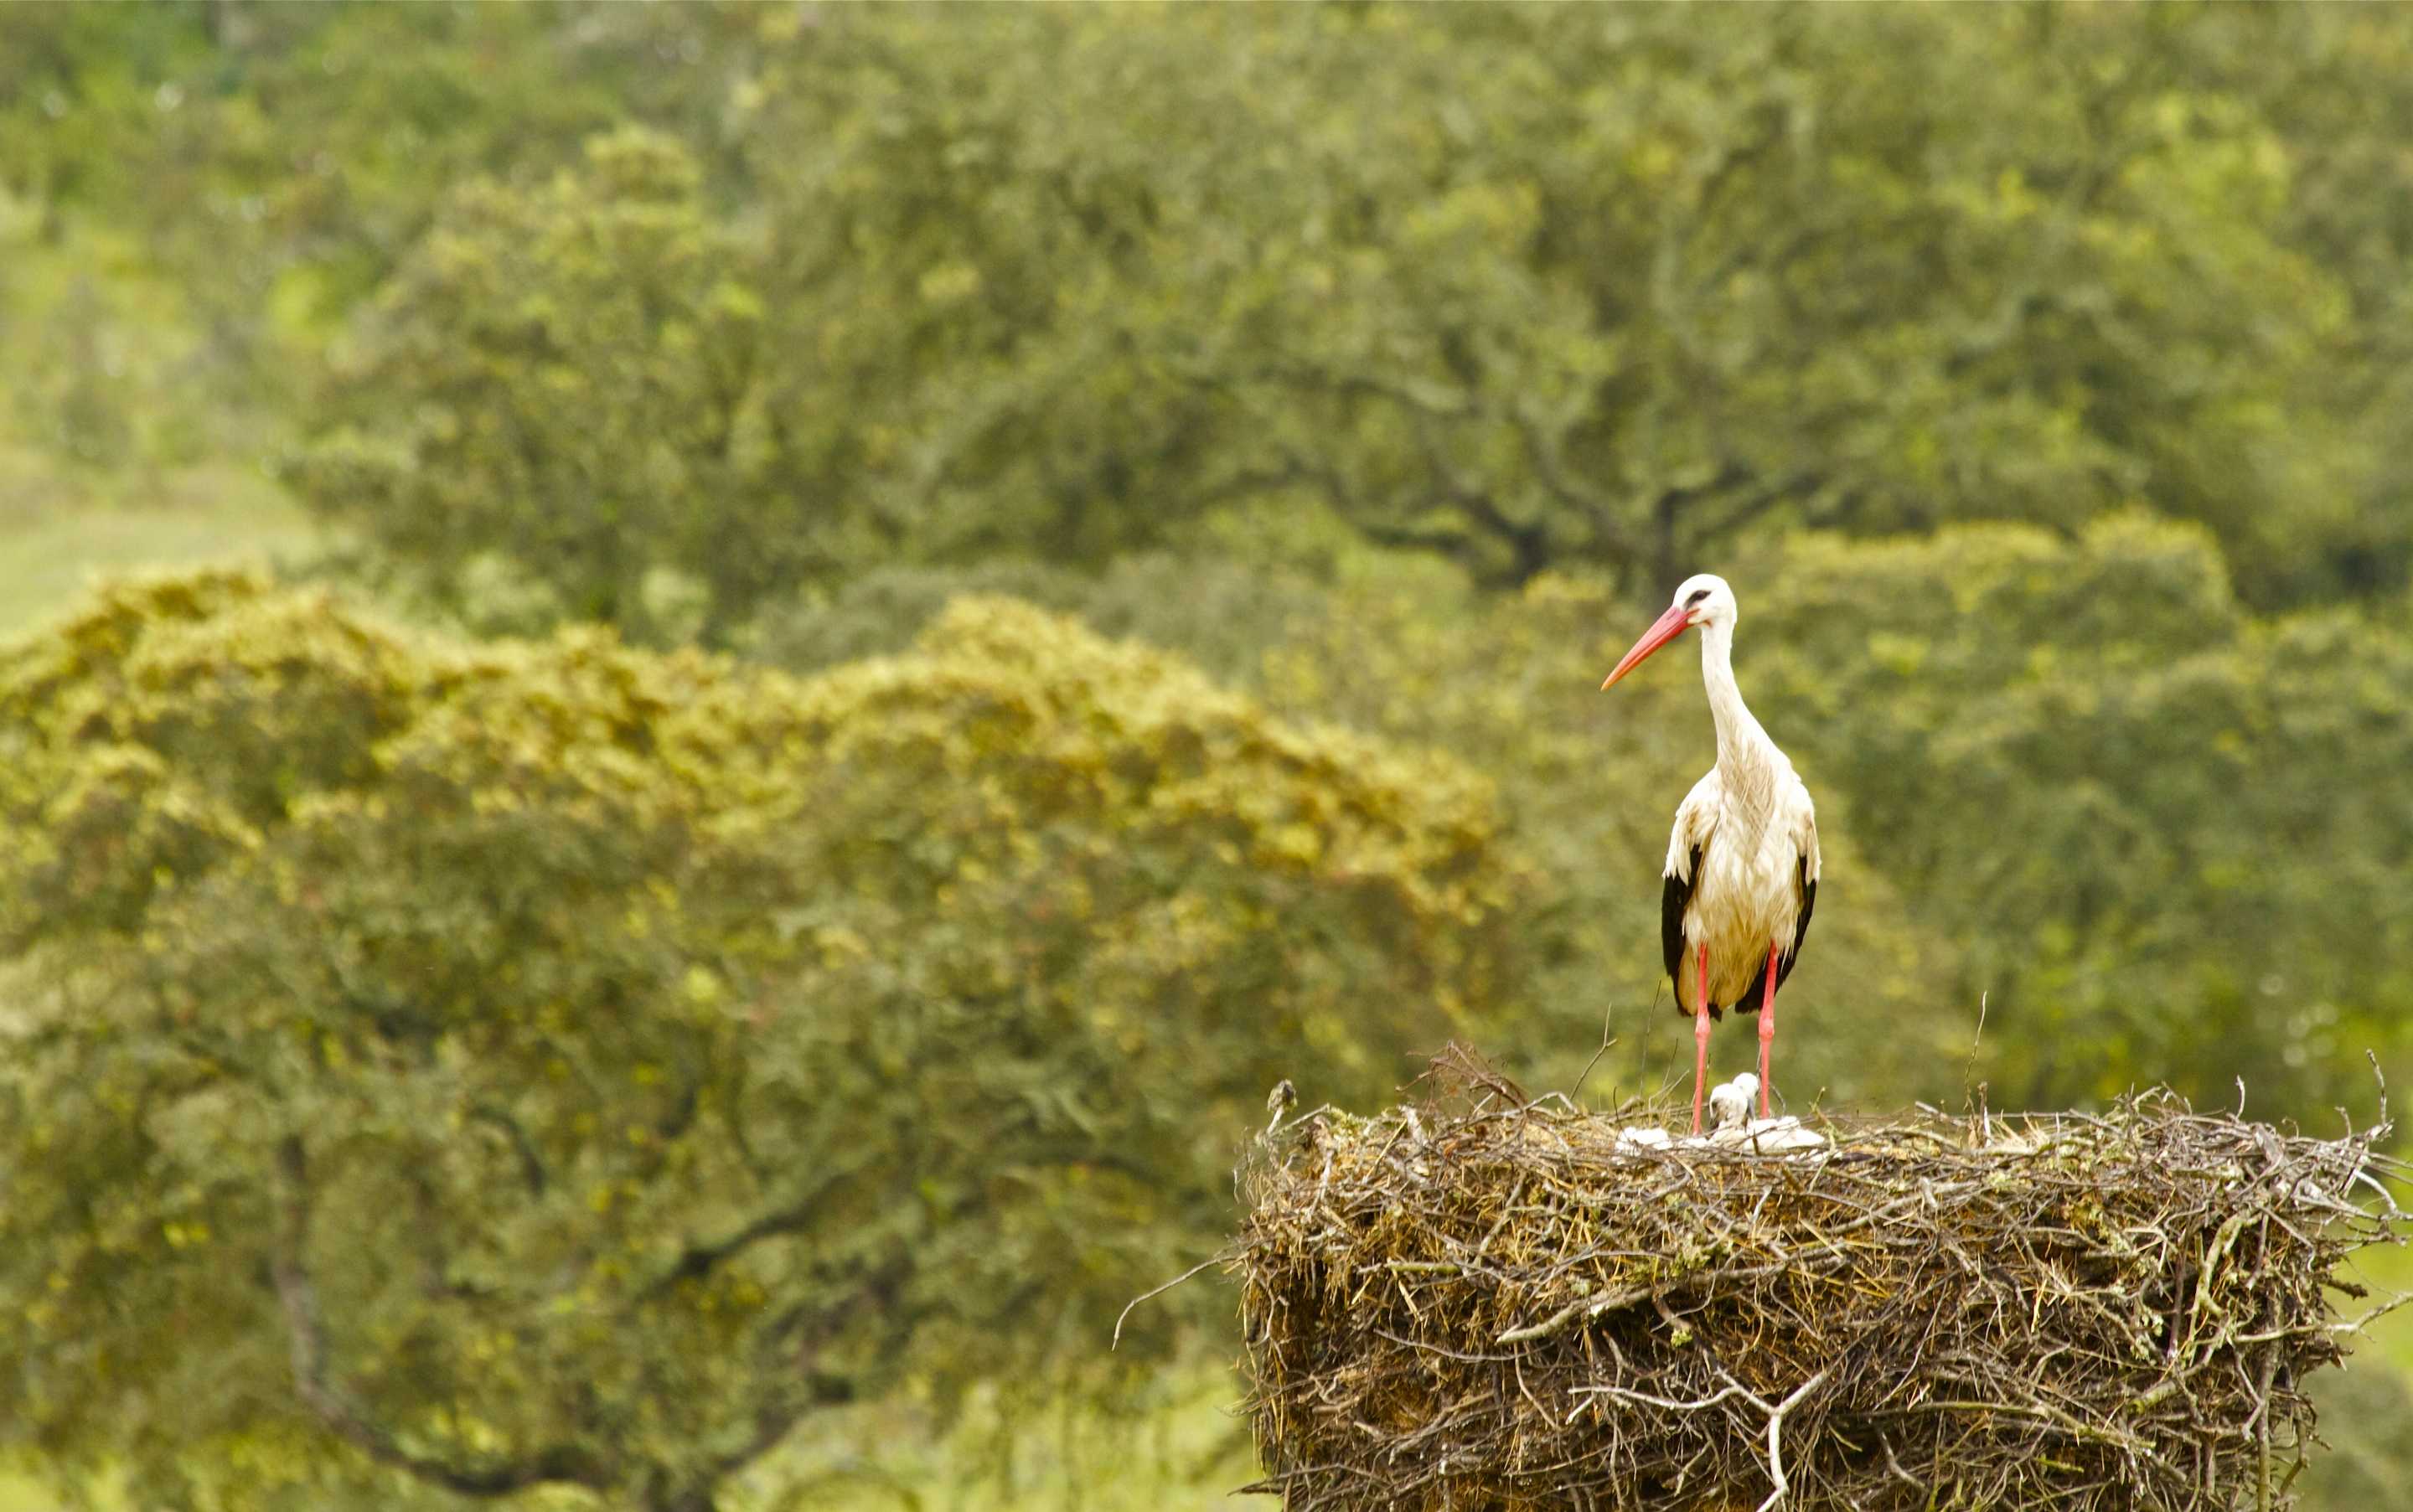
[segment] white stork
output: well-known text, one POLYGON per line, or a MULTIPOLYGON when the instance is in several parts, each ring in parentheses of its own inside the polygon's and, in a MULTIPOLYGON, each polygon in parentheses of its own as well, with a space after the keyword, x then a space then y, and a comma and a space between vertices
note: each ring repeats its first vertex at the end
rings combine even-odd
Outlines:
POLYGON ((1699 1134, 1710 1023, 1726 1007, 1759 1014, 1759 1113, 1768 1119, 1775 994, 1795 963, 1810 921, 1820 871, 1813 801, 1786 758, 1741 701, 1731 669, 1732 638, 1739 613, 1734 594, 1723 578, 1702 573, 1678 587, 1672 605, 1629 650, 1603 684, 1604 690, 1692 625, 1701 626, 1703 673, 1716 732, 1718 760, 1679 807, 1664 871, 1663 949, 1680 1011, 1695 1018, 1697 1053, 1693 1133, 1699 1134))

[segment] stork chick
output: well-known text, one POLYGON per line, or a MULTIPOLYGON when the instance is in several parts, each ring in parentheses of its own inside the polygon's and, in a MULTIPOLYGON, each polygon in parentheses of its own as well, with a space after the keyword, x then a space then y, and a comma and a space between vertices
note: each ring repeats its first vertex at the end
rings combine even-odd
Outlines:
POLYGON ((1739 1075, 1731 1082, 1718 1086, 1707 1095, 1714 1131, 1741 1130, 1750 1117, 1753 1098, 1761 1084, 1756 1076, 1747 1072, 1739 1075))
POLYGON ((1813 804, 1792 766, 1743 704, 1731 669, 1732 640, 1739 612, 1729 586, 1718 576, 1702 573, 1678 587, 1672 605, 1629 650, 1603 684, 1604 690, 1688 628, 1701 627, 1703 674, 1716 733, 1718 760, 1679 807, 1663 875, 1663 956, 1674 983, 1678 1011, 1695 1018, 1697 1055, 1693 1133, 1699 1134, 1710 1023, 1727 1007, 1759 1014, 1760 1061, 1756 1081, 1760 1118, 1769 1119, 1775 994, 1798 958, 1814 902, 1819 868, 1813 804))

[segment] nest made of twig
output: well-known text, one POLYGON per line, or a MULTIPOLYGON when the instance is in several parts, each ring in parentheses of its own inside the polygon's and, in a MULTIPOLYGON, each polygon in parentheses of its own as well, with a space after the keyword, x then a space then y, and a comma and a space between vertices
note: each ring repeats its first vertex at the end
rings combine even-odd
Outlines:
POLYGON ((1473 1105, 1403 1107, 1366 1119, 1318 1112, 1268 1135, 1266 1155, 1244 1173, 1252 1209, 1236 1247, 1263 1481, 1290 1508, 1955 1508, 2186 1509, 2284 1506, 2314 1424, 2305 1378, 2340 1356, 2335 1267, 2353 1247, 2390 1236, 2401 1216, 2375 1177, 2402 1174, 2371 1148, 2376 1130, 2335 1141, 2299 1137, 2150 1094, 2098 1115, 1819 1120, 1826 1146, 1775 1156, 1713 1147, 1620 1145, 1619 1132, 1664 1112, 1636 1104, 1606 1116, 1529 1103, 1495 1078, 1473 1105))

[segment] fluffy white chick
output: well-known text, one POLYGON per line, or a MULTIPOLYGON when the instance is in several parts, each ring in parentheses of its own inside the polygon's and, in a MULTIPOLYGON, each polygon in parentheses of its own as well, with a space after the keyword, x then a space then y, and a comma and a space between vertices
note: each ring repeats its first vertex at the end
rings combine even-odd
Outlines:
POLYGON ((1713 1128, 1718 1131, 1741 1130, 1748 1120, 1760 1083, 1756 1075, 1748 1072, 1739 1075, 1731 1081, 1712 1089, 1707 1101, 1713 1119, 1713 1128))

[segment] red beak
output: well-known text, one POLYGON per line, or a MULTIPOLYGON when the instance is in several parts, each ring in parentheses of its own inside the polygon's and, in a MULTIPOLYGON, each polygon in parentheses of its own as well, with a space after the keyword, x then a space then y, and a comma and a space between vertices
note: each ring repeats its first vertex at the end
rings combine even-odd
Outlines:
POLYGON ((1688 628, 1688 609, 1681 604, 1669 608, 1628 651, 1602 685, 1605 691, 1651 654, 1688 628))

